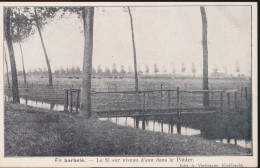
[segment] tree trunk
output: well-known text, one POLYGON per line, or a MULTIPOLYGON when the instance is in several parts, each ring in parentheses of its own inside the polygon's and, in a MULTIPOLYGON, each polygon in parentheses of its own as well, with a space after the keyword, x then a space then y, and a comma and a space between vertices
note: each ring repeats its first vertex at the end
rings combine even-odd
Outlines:
POLYGON ((19 44, 22 58, 23 74, 24 78, 24 85, 26 85, 26 75, 24 65, 23 53, 20 41, 19 40, 19 44))
POLYGON ((131 27, 132 37, 133 50, 134 56, 134 66, 135 82, 135 91, 138 91, 138 78, 137 67, 136 52, 135 43, 134 36, 133 23, 131 11, 129 6, 128 8, 128 12, 129 12, 131 27))
POLYGON ((7 61, 6 56, 5 47, 4 50, 4 55, 6 66, 7 73, 6 71, 7 75, 6 74, 7 77, 8 87, 10 90, 10 84, 9 77, 9 73, 7 61))
POLYGON ((53 86, 52 75, 51 67, 50 64, 47 53, 44 43, 40 28, 39 21, 37 15, 36 8, 34 7, 35 18, 36 26, 38 30, 41 41, 42 46, 44 53, 45 57, 48 70, 49 78, 49 86, 53 86))
POLYGON ((4 17, 4 22, 5 22, 4 26, 5 32, 5 36, 8 48, 10 60, 11 69, 12 79, 12 90, 13 102, 16 103, 20 103, 20 101, 18 85, 17 73, 15 59, 14 53, 13 46, 11 38, 10 29, 10 24, 11 9, 9 8, 5 8, 4 17))
POLYGON ((84 31, 84 49, 83 68, 82 77, 81 96, 81 101, 80 106, 81 112, 83 116, 87 116, 88 119, 92 116, 91 107, 91 82, 92 64, 93 44, 93 35, 94 15, 94 7, 84 7, 82 10, 83 21, 84 31))
MULTIPOLYGON (((202 19, 202 35, 203 53, 203 90, 208 91, 208 56, 207 39, 207 19, 205 9, 203 6, 200 7, 202 19)), ((209 106, 209 92, 204 92, 203 95, 203 105, 205 106, 209 106)))

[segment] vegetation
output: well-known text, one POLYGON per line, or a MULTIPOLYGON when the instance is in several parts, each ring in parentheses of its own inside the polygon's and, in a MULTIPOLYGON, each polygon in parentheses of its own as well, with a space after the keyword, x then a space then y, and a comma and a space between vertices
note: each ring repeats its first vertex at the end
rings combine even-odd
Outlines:
POLYGON ((101 121, 93 119, 87 121, 80 117, 61 112, 57 112, 35 108, 29 106, 6 103, 5 108, 5 156, 99 156, 128 155, 126 156, 147 155, 249 155, 250 150, 229 144, 223 144, 193 136, 190 137, 173 134, 158 133, 147 131, 137 130, 127 127, 119 126, 107 121, 101 121))

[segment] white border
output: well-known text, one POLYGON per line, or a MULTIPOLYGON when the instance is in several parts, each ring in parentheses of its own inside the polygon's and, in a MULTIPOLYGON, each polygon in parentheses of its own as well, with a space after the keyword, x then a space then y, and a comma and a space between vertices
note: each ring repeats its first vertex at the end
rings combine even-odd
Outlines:
MULTIPOLYGON (((252 5, 252 85, 253 93, 252 91, 253 101, 253 115, 252 119, 253 125, 253 137, 252 141, 253 145, 253 156, 191 156, 193 157, 187 156, 187 158, 191 158, 195 160, 194 164, 217 164, 221 167, 223 162, 227 164, 232 163, 237 165, 241 164, 245 167, 257 167, 258 165, 257 161, 258 155, 258 113, 258 88, 257 55, 257 2, 184 2, 177 2, 173 3, 167 2, 166 3, 154 2, 147 3, 141 2, 1 2, 0 7, 0 22, 1 26, 0 33, 0 43, 3 44, 3 6, 84 6, 140 6, 160 6, 179 5, 183 6, 198 5, 211 5, 209 6, 218 5, 252 5)), ((114 163, 111 162, 107 163, 96 163, 97 158, 106 158, 104 157, 58 157, 61 158, 83 158, 88 161, 85 163, 63 163, 55 162, 55 157, 4 157, 4 133, 3 122, 4 124, 3 113, 4 102, 3 99, 3 73, 0 73, 0 90, 1 88, 0 97, 0 105, 1 109, 0 120, 0 167, 119 167, 117 166, 124 167, 143 167, 150 166, 157 167, 155 166, 166 167, 179 167, 181 164, 174 162, 161 163, 156 162, 152 163, 144 163, 140 162, 136 163, 122 163, 124 162, 114 163), (95 160, 91 161, 88 160, 95 160)), ((176 159, 178 157, 165 156, 167 157, 159 157, 167 159, 172 158, 176 159)), ((0 67, 1 72, 3 72, 3 63, 0 67)), ((3 47, 4 46, 0 45, 0 51, 3 51, 3 47)), ((124 156, 122 157, 110 157, 113 158, 127 158, 124 156)), ((156 159, 158 157, 145 157, 148 158, 152 158, 156 159)), ((140 157, 127 157, 130 158, 142 158, 140 157)), ((185 155, 180 157, 186 157, 185 155)))

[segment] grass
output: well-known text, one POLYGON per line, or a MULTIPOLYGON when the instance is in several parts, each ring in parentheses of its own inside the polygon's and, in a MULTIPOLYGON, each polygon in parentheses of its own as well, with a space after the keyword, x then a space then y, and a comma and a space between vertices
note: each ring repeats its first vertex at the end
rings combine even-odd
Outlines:
POLYGON ((223 144, 193 136, 190 137, 186 136, 138 130, 131 128, 116 125, 108 121, 102 121, 93 119, 86 120, 76 115, 60 112, 56 112, 18 104, 13 104, 6 102, 5 105, 5 156, 113 156, 160 155, 249 155, 251 150, 229 144, 223 144))

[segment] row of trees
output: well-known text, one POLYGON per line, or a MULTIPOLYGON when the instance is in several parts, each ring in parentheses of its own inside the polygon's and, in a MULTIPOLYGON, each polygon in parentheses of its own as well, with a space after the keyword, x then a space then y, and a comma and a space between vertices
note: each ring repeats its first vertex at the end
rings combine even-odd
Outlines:
MULTIPOLYGON (((112 68, 107 67, 103 68, 100 66, 94 67, 93 65, 92 70, 92 76, 96 76, 115 77, 125 77, 125 75, 128 75, 133 76, 133 70, 131 66, 128 66, 128 67, 127 71, 124 65, 121 65, 119 71, 118 69, 116 65, 117 64, 113 64, 112 68)), ((147 75, 160 73, 176 75, 176 69, 174 65, 172 65, 171 70, 172 71, 168 71, 166 67, 164 65, 162 70, 161 72, 157 65, 158 64, 154 64, 153 68, 151 71, 148 65, 145 65, 145 67, 143 71, 138 65, 138 74, 141 75, 147 75)), ((82 71, 79 66, 71 66, 73 67, 68 67, 64 69, 63 67, 57 69, 53 72, 53 76, 58 77, 76 76, 78 77, 82 75, 82 71)), ((41 75, 48 76, 48 70, 45 68, 38 68, 36 69, 28 69, 30 70, 25 73, 28 75, 41 75)), ((221 73, 216 65, 213 67, 211 76, 216 77, 221 75, 223 76, 227 76, 227 67, 223 65, 223 70, 221 73)), ((192 63, 191 66, 191 73, 192 71, 194 78, 197 71, 197 69, 194 63, 192 63)), ((182 68, 181 66, 180 72, 182 73, 186 72, 186 67, 184 63, 182 63, 182 68)), ((236 72, 239 73, 240 71, 239 64, 236 64, 236 72)), ((18 71, 18 76, 24 75, 24 71, 18 71)), ((242 74, 238 74, 239 77, 242 74)))
MULTIPOLYGON (((84 49, 82 75, 82 83, 80 108, 84 115, 87 115, 87 117, 91 117, 91 86, 92 66, 93 44, 93 37, 94 15, 94 7, 4 7, 4 28, 5 38, 9 53, 11 69, 12 79, 12 86, 13 102, 20 103, 15 58, 13 47, 13 43, 17 42, 20 44, 20 48, 22 56, 23 57, 21 42, 26 38, 33 34, 37 30, 40 37, 41 42, 46 62, 49 79, 49 85, 52 86, 53 85, 52 78, 52 73, 48 55, 45 46, 43 37, 41 32, 45 24, 47 24, 56 14, 59 10, 63 14, 68 11, 69 12, 78 14, 79 18, 82 18, 83 23, 84 45, 84 49)), ((201 6, 202 25, 203 59, 203 89, 208 91, 208 62, 207 39, 207 22, 205 10, 203 6, 201 6)), ((135 41, 133 19, 130 7, 125 7, 123 11, 128 12, 130 20, 132 39, 134 66, 135 87, 135 91, 138 91, 138 76, 135 41)), ((204 92, 204 106, 208 106, 208 93, 204 92)), ((26 76, 25 71, 23 65, 24 79, 25 84, 26 82, 26 76)), ((158 66, 154 66, 155 73, 159 72, 158 66)), ((186 71, 185 66, 182 66, 182 71, 186 71)), ((195 64, 192 69, 196 72, 195 64)))

